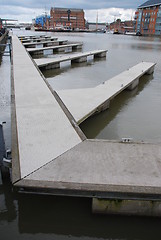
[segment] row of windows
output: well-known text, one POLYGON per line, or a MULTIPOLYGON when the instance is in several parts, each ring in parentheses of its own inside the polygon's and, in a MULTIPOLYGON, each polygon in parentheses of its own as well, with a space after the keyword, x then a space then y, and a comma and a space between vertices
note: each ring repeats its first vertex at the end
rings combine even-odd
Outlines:
POLYGON ((146 25, 147 26, 149 26, 149 28, 154 28, 155 26, 155 24, 151 24, 149 25, 142 23, 142 27, 146 25))
MULTIPOLYGON (((50 14, 53 16, 68 16, 68 14, 66 13, 60 14, 62 13, 58 13, 54 14, 50 14)), ((80 14, 82 13, 78 14, 73 14, 75 13, 72 14, 71 12, 70 16, 77 16, 84 17, 84 14, 80 14)))
POLYGON ((156 20, 154 18, 146 19, 145 20, 143 17, 142 22, 148 22, 146 23, 153 22, 156 20))
POLYGON ((143 8, 147 10, 156 9, 156 6, 152 7, 143 8))
MULTIPOLYGON (((147 13, 143 12, 143 16, 147 16, 151 14, 149 13, 145 12, 147 13)), ((151 12, 152 15, 155 15, 157 13, 155 12, 151 12)))
MULTIPOLYGON (((147 7, 142 9, 146 10, 150 10, 154 9, 154 11, 157 7, 158 6, 154 6, 152 7, 147 7)), ((161 9, 161 5, 159 5, 158 8, 161 9)))

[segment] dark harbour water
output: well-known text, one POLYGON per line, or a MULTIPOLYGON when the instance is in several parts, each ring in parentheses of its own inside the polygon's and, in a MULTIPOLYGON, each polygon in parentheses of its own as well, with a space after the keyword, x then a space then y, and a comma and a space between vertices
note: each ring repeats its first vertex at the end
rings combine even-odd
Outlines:
MULTIPOLYGON (((79 65, 62 64, 61 68, 57 70, 46 71, 44 74, 53 88, 56 89, 80 88, 93 87, 140 62, 141 61, 149 61, 157 63, 154 74, 150 76, 143 77, 138 88, 131 92, 125 91, 113 100, 108 110, 91 118, 80 126, 88 138, 111 139, 119 139, 123 137, 131 137, 136 141, 158 142, 161 143, 161 45, 161 38, 150 38, 103 34, 59 34, 49 33, 52 35, 57 36, 61 39, 67 39, 71 41, 82 41, 84 44, 83 51, 87 51, 97 49, 108 49, 107 59, 97 61, 89 59, 88 63, 79 65)), ((4 240, 11 239, 54 239, 63 240, 70 239, 74 240, 79 239, 83 240, 95 239, 120 240, 124 239, 129 240, 150 240, 161 239, 161 218, 155 218, 134 217, 112 216, 105 216, 93 215, 91 211, 91 199, 63 197, 31 195, 18 195, 12 192, 11 184, 0 174, 0 239, 4 240)), ((9 57, 3 56, 0 60, 0 122, 5 121, 4 130, 6 148, 11 148, 10 119, 10 61, 9 57)), ((22 31, 18 30, 17 34, 31 34, 31 31, 22 31)))

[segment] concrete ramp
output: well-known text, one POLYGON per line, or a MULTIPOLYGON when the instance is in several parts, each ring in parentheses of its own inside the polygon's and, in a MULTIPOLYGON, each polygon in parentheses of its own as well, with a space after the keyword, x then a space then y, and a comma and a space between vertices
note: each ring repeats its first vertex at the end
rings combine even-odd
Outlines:
POLYGON ((126 88, 130 90, 134 89, 139 83, 139 78, 145 74, 151 74, 154 70, 155 63, 145 62, 141 62, 135 66, 112 78, 93 88, 64 90, 56 91, 73 116, 77 123, 79 124, 95 113, 100 112, 108 108, 109 108, 110 100, 112 99, 126 88))

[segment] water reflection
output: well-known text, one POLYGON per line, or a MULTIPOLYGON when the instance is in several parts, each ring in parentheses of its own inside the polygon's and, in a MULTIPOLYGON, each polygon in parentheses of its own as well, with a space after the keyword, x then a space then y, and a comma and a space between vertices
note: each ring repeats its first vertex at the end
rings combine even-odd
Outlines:
POLYGON ((43 239, 44 235, 40 235, 41 234, 48 234, 48 239, 52 238, 55 239, 62 236, 70 237, 72 239, 76 239, 73 237, 78 237, 85 240, 87 236, 91 239, 130 239, 150 239, 150 240, 161 236, 161 233, 157 231, 161 223, 160 219, 141 218, 131 217, 122 217, 93 215, 91 212, 91 200, 82 198, 82 199, 66 197, 43 196, 25 195, 21 195, 18 197, 19 213, 19 229, 20 233, 40 234, 38 239, 43 239))
POLYGON ((66 73, 64 72, 71 70, 69 69, 73 69, 77 68, 78 69, 83 67, 84 68, 88 68, 88 67, 93 65, 93 60, 88 60, 88 62, 84 62, 77 64, 79 63, 72 63, 71 65, 71 61, 66 61, 68 62, 61 63, 61 67, 57 69, 53 69, 45 70, 42 69, 42 72, 46 79, 47 78, 53 78, 63 73, 66 73))
POLYGON ((12 222, 17 217, 16 208, 14 202, 14 196, 12 186, 12 184, 10 180, 10 173, 9 169, 3 166, 0 166, 0 176, 1 180, 0 189, 0 224, 2 220, 3 221, 12 222), (4 199, 4 204, 3 203, 3 197, 4 199), (2 205, 3 205, 5 206, 3 208, 2 205))
POLYGON ((61 63, 61 68, 59 69, 48 70, 42 71, 52 88, 56 90, 66 89, 83 88, 89 87, 93 87, 99 84, 102 80, 99 78, 92 78, 96 71, 96 73, 101 75, 104 68, 103 64, 106 64, 106 59, 96 60, 92 58, 88 58, 88 61, 83 63, 73 63, 67 62, 61 63), (70 77, 66 77, 66 73, 68 73, 70 77), (100 64, 103 63, 102 65, 100 64))
MULTIPOLYGON (((4 176, 4 169, 1 168, 0 177, 0 237, 5 240, 13 238, 22 240, 31 239, 56 239, 101 239, 113 240, 120 239, 134 240, 138 239, 142 240, 161 239, 161 230, 160 232, 161 219, 157 218, 126 217, 116 216, 105 216, 93 215, 91 211, 91 199, 32 195, 23 195, 14 193, 8 176, 9 172, 8 170, 4 176)), ((134 91, 130 92, 125 91, 112 101, 110 109, 99 115, 94 116, 82 125, 83 130, 89 138, 93 138, 97 136, 106 138, 107 139, 115 137, 118 139, 121 120, 116 117, 131 105, 131 103, 136 104, 136 108, 129 111, 125 111, 125 117, 128 114, 132 117, 134 113, 136 123, 143 129, 147 116, 143 110, 144 118, 138 121, 137 117, 138 113, 137 107, 143 103, 148 106, 146 110, 154 118, 151 120, 159 136, 161 132, 160 111, 160 75, 161 71, 160 67, 161 61, 159 49, 160 40, 155 38, 140 38, 122 36, 86 34, 59 34, 56 36, 66 39, 80 41, 84 40, 84 51, 97 48, 108 49, 107 59, 90 61, 87 63, 69 66, 69 64, 65 65, 60 69, 48 71, 44 73, 51 85, 55 86, 59 89, 79 87, 93 87, 121 72, 142 60, 146 61, 157 62, 156 69, 153 76, 146 76, 142 78, 138 87, 134 91), (137 96, 142 96, 136 103, 137 96), (116 119, 112 128, 110 124, 116 119), (146 100, 150 100, 151 104, 146 100), (158 122, 154 121, 158 118, 158 122)), ((0 120, 8 122, 5 126, 5 134, 6 146, 10 148, 11 146, 10 140, 11 136, 10 129, 10 69, 10 60, 6 57, 1 57, 0 62, 0 120)), ((128 129, 131 123, 127 117, 124 126, 128 129)), ((21 31, 18 30, 20 35, 32 34, 31 32, 21 31)), ((151 135, 156 135, 152 128, 151 135)), ((50 33, 53 37, 56 34, 50 33)), ((33 32, 33 34, 40 34, 33 32)))
MULTIPOLYGON (((125 90, 111 101, 110 104, 110 108, 103 112, 97 115, 92 116, 80 125, 81 130, 86 134, 86 137, 91 139, 93 138, 97 138, 97 137, 101 131, 102 132, 105 127, 114 119, 118 113, 119 112, 121 112, 124 107, 130 103, 132 99, 140 93, 153 78, 153 75, 146 75, 142 77, 141 76, 139 85, 133 91, 129 91, 125 90)), ((108 133, 108 137, 109 139, 112 134, 112 139, 120 139, 120 137, 118 134, 118 130, 116 125, 111 129, 112 133, 110 135, 110 132, 108 133)), ((123 136, 126 137, 128 136, 123 136)))

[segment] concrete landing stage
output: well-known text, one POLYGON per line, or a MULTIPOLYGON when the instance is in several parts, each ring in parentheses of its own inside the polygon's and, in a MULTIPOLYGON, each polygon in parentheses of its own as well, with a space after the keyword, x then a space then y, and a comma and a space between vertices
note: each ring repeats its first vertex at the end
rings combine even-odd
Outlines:
POLYGON ((85 120, 89 117, 94 114, 105 110, 110 107, 110 101, 117 95, 125 89, 133 90, 139 83, 140 78, 145 74, 152 74, 154 70, 155 64, 156 63, 142 62, 138 64, 125 71, 120 74, 93 88, 77 89, 61 90, 57 92, 60 97, 67 107, 77 122, 79 124, 85 120))
POLYGON ((93 51, 73 54, 69 56, 63 56, 55 58, 51 58, 49 59, 45 58, 35 59, 35 61, 39 68, 51 69, 52 68, 58 68, 60 67, 60 63, 63 62, 67 61, 71 61, 71 63, 77 63, 86 62, 88 56, 94 56, 94 58, 101 58, 106 57, 107 50, 95 50, 93 51))
POLYGON ((65 40, 57 40, 57 38, 55 38, 55 39, 51 41, 51 40, 39 42, 25 43, 22 44, 27 48, 33 48, 34 46, 34 48, 38 46, 39 45, 43 45, 43 47, 53 46, 56 45, 54 46, 60 45, 67 44, 67 40, 63 41, 65 40))
POLYGON ((32 189, 36 189, 39 191, 48 191, 54 194, 67 195, 107 198, 130 199, 161 199, 161 146, 156 144, 123 143, 97 140, 86 140, 68 151, 29 175, 14 185, 21 187, 32 189))
POLYGON ((13 56, 12 88, 12 159, 13 157, 12 166, 12 179, 13 183, 23 178, 67 151, 82 141, 82 140, 77 131, 58 102, 54 95, 54 92, 50 91, 49 87, 34 64, 26 50, 16 36, 12 36, 13 56))
POLYGON ((53 50, 53 54, 56 50, 56 52, 64 52, 66 48, 78 49, 83 47, 81 46, 84 44, 80 43, 68 44, 67 43, 64 45, 52 46, 40 48, 27 48, 27 51, 32 55, 39 55, 43 54, 44 50, 53 50))
MULTIPOLYGON (((14 187, 20 192, 27 192, 86 197, 94 198, 93 203, 93 211, 98 212, 104 209, 103 213, 130 213, 140 214, 142 208, 142 215, 161 216, 161 145, 159 144, 114 142, 101 140, 87 140, 72 115, 72 109, 68 109, 65 101, 63 102, 55 91, 50 86, 22 44, 16 36, 12 36, 12 146, 12 182, 14 187)), ((92 103, 82 99, 88 95, 80 95, 80 101, 88 106, 88 109, 83 107, 77 100, 76 105, 81 114, 75 117, 82 119, 85 116, 91 114, 90 108, 94 109, 103 104, 107 107, 107 100, 113 97, 127 87, 133 89, 138 83, 141 76, 146 73, 152 74, 155 64, 153 63, 141 63, 118 76, 97 87, 95 91, 85 93, 91 93, 90 99, 92 103)), ((74 103, 75 99, 71 93, 70 98, 74 103)))
POLYGON ((27 39, 21 39, 20 37, 21 42, 24 43, 36 42, 49 41, 47 40, 53 41, 57 39, 54 37, 48 36, 44 36, 46 37, 31 38, 27 39))

